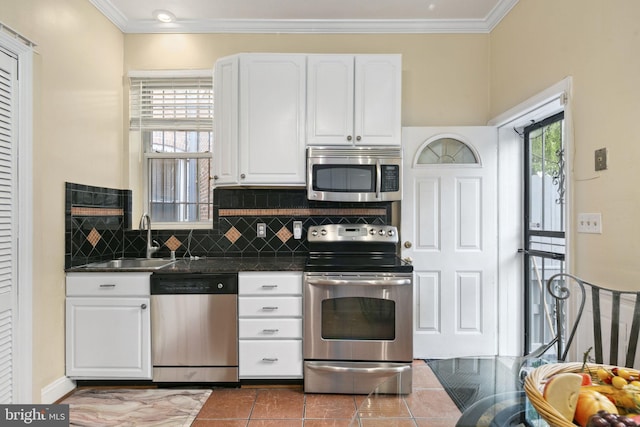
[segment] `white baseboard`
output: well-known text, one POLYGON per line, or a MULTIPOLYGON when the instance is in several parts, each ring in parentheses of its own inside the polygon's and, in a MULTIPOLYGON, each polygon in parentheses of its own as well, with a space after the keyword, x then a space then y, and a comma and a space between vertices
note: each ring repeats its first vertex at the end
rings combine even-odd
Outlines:
POLYGON ((43 388, 41 391, 41 404, 48 404, 53 403, 71 391, 76 388, 76 382, 66 377, 61 377, 43 388))

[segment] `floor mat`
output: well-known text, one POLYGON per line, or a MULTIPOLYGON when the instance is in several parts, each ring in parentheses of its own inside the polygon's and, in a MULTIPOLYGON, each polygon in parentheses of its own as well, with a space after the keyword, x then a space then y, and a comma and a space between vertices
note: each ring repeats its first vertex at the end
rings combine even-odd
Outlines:
POLYGON ((97 427, 117 426, 128 427, 160 426, 189 427, 211 393, 211 390, 163 389, 79 389, 60 403, 69 404, 70 426, 97 427))

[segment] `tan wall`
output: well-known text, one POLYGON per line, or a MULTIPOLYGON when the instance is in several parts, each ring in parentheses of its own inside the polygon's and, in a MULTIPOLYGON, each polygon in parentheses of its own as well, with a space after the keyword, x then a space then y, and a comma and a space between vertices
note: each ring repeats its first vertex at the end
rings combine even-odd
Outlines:
POLYGON ((575 234, 573 259, 576 273, 592 281, 623 288, 640 289, 640 264, 637 257, 640 247, 640 191, 637 160, 640 156, 640 141, 636 131, 640 116, 640 3, 636 0, 618 0, 613 3, 596 0, 521 0, 491 34, 491 73, 490 77, 491 115, 495 116, 567 76, 573 76, 574 152, 573 172, 574 212, 602 212, 603 231, 601 235, 575 234), (609 169, 601 172, 594 171, 594 150, 607 147, 609 160, 609 169))
POLYGON ((40 402, 41 389, 64 376, 64 299, 65 293, 64 270, 64 215, 65 211, 64 186, 65 181, 108 187, 121 187, 123 158, 122 101, 123 35, 86 0, 0 0, 0 21, 37 44, 34 60, 34 97, 33 186, 34 190, 33 261, 33 403, 40 402))
POLYGON ((483 125, 489 120, 489 103, 487 86, 488 74, 489 36, 485 34, 449 35, 285 35, 265 34, 254 35, 240 34, 209 34, 181 35, 125 35, 125 72, 131 70, 212 68, 217 58, 242 52, 351 53, 399 53, 403 55, 403 106, 402 126, 435 125, 483 125))

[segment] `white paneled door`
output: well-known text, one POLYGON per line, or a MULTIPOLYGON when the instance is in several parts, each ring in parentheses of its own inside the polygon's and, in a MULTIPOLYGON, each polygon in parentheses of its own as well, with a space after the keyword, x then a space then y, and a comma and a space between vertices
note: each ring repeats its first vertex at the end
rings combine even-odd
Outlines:
POLYGON ((17 296, 14 254, 16 253, 15 216, 16 211, 14 207, 16 203, 14 178, 15 174, 15 145, 17 129, 16 124, 17 59, 0 49, 0 403, 14 403, 15 370, 14 361, 14 347, 15 339, 14 334, 17 315, 17 296))
POLYGON ((497 129, 490 127, 466 127, 444 128, 410 127, 403 130, 404 169, 401 226, 402 257, 412 259, 414 266, 414 357, 419 358, 434 358, 497 354, 497 244, 497 129))

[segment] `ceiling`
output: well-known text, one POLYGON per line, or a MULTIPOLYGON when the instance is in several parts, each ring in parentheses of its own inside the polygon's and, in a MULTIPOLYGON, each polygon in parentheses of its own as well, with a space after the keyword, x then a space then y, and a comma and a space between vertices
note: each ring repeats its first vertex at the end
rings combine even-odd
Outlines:
POLYGON ((88 0, 125 33, 488 33, 519 0, 88 0), (168 10, 176 16, 175 23, 162 23, 153 19, 153 12, 160 9, 168 10))

